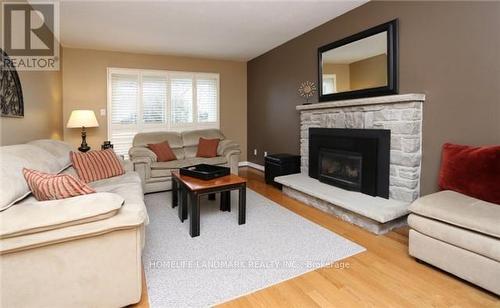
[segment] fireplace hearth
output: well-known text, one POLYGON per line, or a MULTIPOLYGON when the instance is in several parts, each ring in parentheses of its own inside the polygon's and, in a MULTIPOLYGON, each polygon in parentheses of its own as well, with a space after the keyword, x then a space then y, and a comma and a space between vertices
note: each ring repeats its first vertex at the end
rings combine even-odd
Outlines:
POLYGON ((389 174, 390 152, 390 130, 380 129, 348 129, 326 128, 309 128, 309 176, 327 184, 333 185, 347 190, 356 191, 370 195, 389 199, 389 174))

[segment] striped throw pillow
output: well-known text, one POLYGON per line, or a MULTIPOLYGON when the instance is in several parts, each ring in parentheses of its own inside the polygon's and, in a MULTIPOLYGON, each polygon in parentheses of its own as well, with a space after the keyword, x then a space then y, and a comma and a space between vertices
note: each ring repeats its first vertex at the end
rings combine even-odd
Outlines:
POLYGON ((87 183, 112 177, 122 175, 125 173, 124 168, 112 148, 107 150, 92 151, 85 153, 70 152, 70 156, 73 166, 76 171, 79 178, 87 183))
POLYGON ((23 168, 23 174, 30 189, 36 199, 40 201, 63 199, 81 195, 95 193, 95 190, 82 181, 68 174, 50 174, 30 169, 23 168))

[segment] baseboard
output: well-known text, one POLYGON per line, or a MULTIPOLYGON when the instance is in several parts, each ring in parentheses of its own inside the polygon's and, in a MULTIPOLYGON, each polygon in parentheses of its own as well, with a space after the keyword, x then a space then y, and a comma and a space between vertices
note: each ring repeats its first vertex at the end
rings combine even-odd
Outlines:
POLYGON ((254 163, 247 161, 241 161, 243 162, 239 162, 239 167, 243 167, 245 166, 253 168, 258 170, 263 171, 265 170, 264 166, 254 163))

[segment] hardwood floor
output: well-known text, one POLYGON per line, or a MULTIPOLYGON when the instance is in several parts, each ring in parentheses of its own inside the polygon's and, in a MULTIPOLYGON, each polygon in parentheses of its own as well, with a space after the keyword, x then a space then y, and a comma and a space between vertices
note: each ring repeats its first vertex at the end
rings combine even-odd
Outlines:
MULTIPOLYGON (((500 307, 500 298, 429 265, 418 262, 408 255, 408 232, 407 228, 397 230, 382 236, 376 236, 360 228, 283 195, 280 190, 265 184, 262 172, 251 168, 240 168, 240 175, 248 179, 248 187, 288 209, 336 233, 365 247, 367 251, 340 261, 335 267, 322 268, 223 304, 219 306, 224 308, 239 307, 500 307)), ((148 301, 143 299, 139 306, 147 308, 148 301)), ((145 298, 148 293, 143 290, 145 298)))

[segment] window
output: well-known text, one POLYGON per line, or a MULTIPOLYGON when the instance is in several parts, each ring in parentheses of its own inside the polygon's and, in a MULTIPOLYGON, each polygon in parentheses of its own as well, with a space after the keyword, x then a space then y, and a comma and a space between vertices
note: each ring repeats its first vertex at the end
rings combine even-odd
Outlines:
POLYGON ((131 145, 134 135, 139 132, 156 131, 177 131, 208 128, 219 128, 219 75, 214 73, 199 73, 108 68, 108 137, 114 146, 115 152, 126 156, 131 145))
POLYGON ((336 74, 323 74, 323 84, 322 93, 336 93, 337 91, 336 74))

